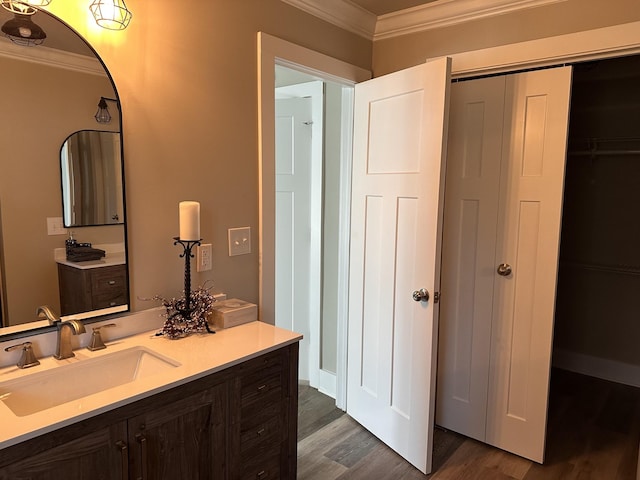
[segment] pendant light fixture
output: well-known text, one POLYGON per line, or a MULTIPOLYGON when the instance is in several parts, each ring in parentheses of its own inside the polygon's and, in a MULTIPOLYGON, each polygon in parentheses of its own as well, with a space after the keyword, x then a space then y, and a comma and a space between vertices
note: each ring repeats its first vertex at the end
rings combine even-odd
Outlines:
MULTIPOLYGON (((14 13, 14 18, 9 20, 2 25, 1 30, 14 44, 22 46, 34 46, 42 44, 46 38, 46 34, 42 28, 34 22, 30 17, 38 11, 35 7, 22 1, 10 0, 1 0, 0 3, 4 9, 14 13)), ((32 0, 36 2, 42 0, 32 0)))
POLYGON ((124 0, 94 0, 89 7, 98 25, 104 28, 112 30, 121 30, 126 28, 130 22, 132 17, 132 13, 127 8, 124 0))
MULTIPOLYGON (((89 8, 97 24, 105 29, 116 30, 123 30, 128 26, 132 18, 132 13, 127 7, 124 0, 93 0, 89 8)), ((0 5, 7 10, 15 14, 22 15, 32 15, 37 12, 39 7, 43 7, 49 5, 52 0, 0 0, 0 5)))
POLYGON ((22 46, 36 46, 42 44, 46 38, 46 34, 43 29, 32 21, 30 16, 25 15, 15 14, 14 18, 6 22, 2 25, 1 30, 14 44, 22 46))

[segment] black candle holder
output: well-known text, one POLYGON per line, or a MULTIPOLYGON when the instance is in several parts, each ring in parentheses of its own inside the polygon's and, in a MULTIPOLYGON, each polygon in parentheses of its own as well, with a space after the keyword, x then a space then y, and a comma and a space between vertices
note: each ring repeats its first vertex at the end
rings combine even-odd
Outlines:
POLYGON ((184 250, 180 256, 185 258, 184 292, 185 294, 185 307, 180 312, 185 319, 191 319, 191 274, 190 261, 194 256, 192 253, 192 247, 201 245, 201 240, 182 240, 178 237, 174 237, 174 245, 181 244, 184 250))

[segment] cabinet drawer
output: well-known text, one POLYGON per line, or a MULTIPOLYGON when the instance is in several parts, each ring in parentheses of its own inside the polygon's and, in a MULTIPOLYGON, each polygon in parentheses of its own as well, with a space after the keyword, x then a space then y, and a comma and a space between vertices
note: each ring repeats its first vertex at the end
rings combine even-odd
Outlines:
POLYGON ((283 434, 283 426, 282 410, 280 402, 275 405, 267 405, 260 413, 242 421, 240 435, 240 447, 244 458, 246 453, 252 456, 256 451, 263 450, 266 446, 270 447, 282 440, 283 434))
POLYGON ((95 296, 93 299, 92 309, 98 309, 107 308, 127 304, 127 296, 125 291, 121 292, 116 292, 99 295, 95 296))
POLYGON ((263 454, 255 455, 243 462, 241 478, 243 480, 280 480, 280 445, 274 445, 273 449, 263 454))
POLYGON ((282 375, 279 366, 268 371, 260 372, 243 379, 241 393, 241 405, 243 410, 248 406, 258 401, 261 403, 267 397, 272 397, 274 394, 279 395, 282 390, 282 375))
POLYGON ((123 266, 114 266, 96 269, 95 268, 91 275, 92 291, 94 298, 102 295, 113 294, 113 292, 124 293, 126 288, 126 272, 123 266))

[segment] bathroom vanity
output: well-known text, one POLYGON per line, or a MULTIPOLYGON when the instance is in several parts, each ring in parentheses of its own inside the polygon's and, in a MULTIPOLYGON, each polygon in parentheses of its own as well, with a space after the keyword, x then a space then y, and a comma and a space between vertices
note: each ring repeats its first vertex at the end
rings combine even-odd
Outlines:
POLYGON ((62 258, 56 258, 58 269, 58 275, 61 315, 71 315, 83 312, 103 309, 128 304, 127 267, 124 252, 114 254, 110 253, 102 260, 83 262, 72 262, 62 258))
MULTIPOLYGON (((26 413, 0 400, 0 479, 30 478, 35 479, 71 478, 136 479, 294 479, 296 475, 298 344, 300 335, 260 322, 253 322, 210 335, 196 335, 178 340, 168 340, 148 332, 116 342, 101 352, 90 352, 85 349, 76 350, 76 358, 67 365, 102 365, 101 356, 111 354, 114 359, 122 357, 118 353, 141 349, 167 361, 169 366, 155 371, 154 364, 140 365, 139 370, 147 369, 145 376, 72 401, 26 413)), ((21 375, 29 375, 11 368, 0 369, 0 398, 8 392, 2 388, 21 375)), ((59 367, 52 358, 41 359, 45 375, 59 367)), ((83 381, 71 377, 68 381, 83 381)))

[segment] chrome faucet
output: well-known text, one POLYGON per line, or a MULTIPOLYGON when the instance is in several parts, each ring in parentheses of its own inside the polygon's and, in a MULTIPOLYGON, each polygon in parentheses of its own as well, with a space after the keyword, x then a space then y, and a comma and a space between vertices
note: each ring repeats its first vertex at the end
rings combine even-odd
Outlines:
POLYGON ((52 311, 49 306, 45 305, 37 308, 36 314, 41 318, 48 318, 50 325, 56 325, 57 329, 57 341, 56 352, 53 357, 59 360, 74 357, 73 349, 71 343, 71 335, 77 335, 86 332, 85 327, 81 321, 72 319, 64 321, 52 311))

